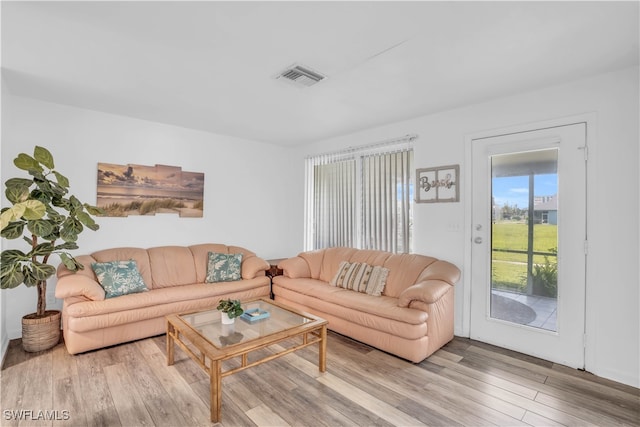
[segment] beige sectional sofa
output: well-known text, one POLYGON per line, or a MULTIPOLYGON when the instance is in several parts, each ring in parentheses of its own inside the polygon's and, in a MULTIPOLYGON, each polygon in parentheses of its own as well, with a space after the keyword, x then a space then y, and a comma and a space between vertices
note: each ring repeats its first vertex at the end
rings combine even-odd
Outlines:
POLYGON ((283 270, 283 275, 274 277, 272 291, 277 301, 322 317, 329 321, 329 329, 416 363, 423 360, 453 338, 454 316, 454 286, 460 276, 460 270, 453 264, 427 256, 411 254, 396 254, 380 251, 345 248, 329 248, 320 250, 302 253, 279 263, 278 267, 283 270), (329 284, 336 275, 342 261, 363 263, 389 269, 383 295, 377 296, 329 284))
POLYGON ((203 244, 187 247, 171 246, 146 249, 136 248, 113 248, 75 258, 86 268, 74 274, 61 264, 57 271, 58 280, 55 293, 57 298, 63 299, 62 320, 63 332, 67 349, 72 354, 160 334, 166 331, 165 315, 174 313, 215 307, 220 299, 227 298, 244 300, 270 295, 270 279, 264 274, 270 265, 247 249, 219 244, 203 244), (134 260, 149 291, 105 299, 105 293, 91 267, 92 262, 134 260), (206 283, 208 252, 227 254, 242 253, 241 280, 228 282, 206 283))

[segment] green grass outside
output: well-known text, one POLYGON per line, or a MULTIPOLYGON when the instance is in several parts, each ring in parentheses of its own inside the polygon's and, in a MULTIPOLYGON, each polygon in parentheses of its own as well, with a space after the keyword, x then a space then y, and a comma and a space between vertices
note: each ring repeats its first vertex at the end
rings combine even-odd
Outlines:
POLYGON ((527 266, 528 265, 519 263, 517 264, 506 262, 496 261, 492 262, 492 288, 497 289, 508 290, 518 292, 523 292, 526 288, 527 266))
MULTIPOLYGON (((494 288, 507 289, 521 291, 526 287, 527 267, 527 254, 522 254, 493 251, 492 256, 492 283, 494 288)), ((492 234, 493 248, 498 249, 519 250, 526 251, 528 242, 528 227, 526 223, 505 221, 493 224, 492 234)), ((533 248, 535 252, 551 252, 551 249, 557 248, 557 226, 548 224, 534 224, 534 235, 533 248)), ((534 255, 533 263, 540 264, 545 262, 543 255, 534 255)), ((556 256, 548 256, 549 262, 556 263, 556 256)))

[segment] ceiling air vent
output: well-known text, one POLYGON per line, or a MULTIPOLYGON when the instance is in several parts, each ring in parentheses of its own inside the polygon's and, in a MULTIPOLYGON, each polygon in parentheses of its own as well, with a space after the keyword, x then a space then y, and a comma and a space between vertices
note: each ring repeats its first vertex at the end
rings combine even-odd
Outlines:
POLYGON ((326 77, 316 72, 309 69, 309 68, 298 65, 295 65, 290 67, 281 73, 277 78, 294 83, 297 85, 300 85, 308 87, 313 85, 325 79, 326 77))

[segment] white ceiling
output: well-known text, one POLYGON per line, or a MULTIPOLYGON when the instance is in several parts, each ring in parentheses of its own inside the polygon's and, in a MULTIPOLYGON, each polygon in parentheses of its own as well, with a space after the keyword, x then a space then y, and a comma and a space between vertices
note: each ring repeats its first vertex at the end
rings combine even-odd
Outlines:
POLYGON ((388 123, 560 83, 639 64, 639 2, 336 2, 155 2, 2 2, 2 76, 12 94, 212 132, 285 145, 301 144, 388 123), (300 63, 329 76, 313 87, 298 88, 273 78, 292 63, 300 63))

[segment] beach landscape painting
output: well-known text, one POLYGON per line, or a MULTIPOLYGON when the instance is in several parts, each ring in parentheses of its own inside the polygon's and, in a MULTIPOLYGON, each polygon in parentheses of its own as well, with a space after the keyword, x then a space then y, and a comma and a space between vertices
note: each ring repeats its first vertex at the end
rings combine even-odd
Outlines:
POLYGON ((98 163, 97 190, 97 206, 106 211, 104 216, 125 217, 131 215, 154 215, 158 213, 177 213, 181 217, 203 217, 204 173, 182 171, 181 167, 161 165, 149 166, 131 164, 123 165, 104 163, 98 163))

